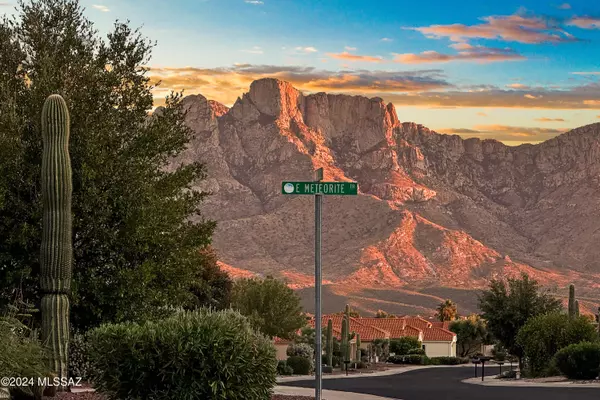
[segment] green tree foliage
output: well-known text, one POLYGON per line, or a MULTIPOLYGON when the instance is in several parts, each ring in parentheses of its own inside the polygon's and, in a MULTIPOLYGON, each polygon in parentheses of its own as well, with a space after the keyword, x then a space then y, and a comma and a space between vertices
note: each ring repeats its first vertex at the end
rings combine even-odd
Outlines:
POLYGON ((538 315, 560 310, 561 303, 548 294, 541 292, 537 281, 531 279, 524 273, 520 278, 509 278, 506 282, 502 280, 491 280, 488 290, 482 293, 479 299, 479 307, 482 312, 482 318, 486 320, 488 330, 494 338, 498 341, 507 349, 509 353, 519 358, 519 362, 522 368, 523 349, 516 341, 517 334, 529 319, 538 315))
POLYGON ((378 310, 376 313, 375 318, 397 318, 397 316, 393 314, 388 313, 382 310, 378 310))
POLYGON ((585 379, 589 380, 597 378, 600 371, 600 343, 581 342, 583 343, 570 345, 558 351, 555 357, 554 362, 560 372, 570 379, 585 379))
POLYGON ((517 343, 521 346, 528 361, 529 372, 534 376, 542 375, 549 365, 551 360, 558 350, 569 345, 587 341, 589 342, 598 340, 597 334, 593 325, 587 318, 579 317, 572 318, 567 314, 556 312, 534 317, 528 320, 526 324, 520 329, 517 338, 517 343))
POLYGON ((390 353, 394 353, 396 355, 405 355, 409 354, 409 351, 415 349, 421 349, 422 347, 421 342, 417 338, 413 337, 402 337, 402 338, 390 340, 389 345, 389 349, 390 353))
POLYGON ((250 319, 254 326, 266 335, 271 337, 275 336, 286 339, 293 339, 299 329, 306 325, 306 320, 303 314, 298 295, 282 281, 267 276, 266 280, 255 278, 238 280, 234 285, 231 298, 231 304, 233 308, 238 310, 250 319))
POLYGON ((460 357, 468 357, 480 351, 482 345, 488 343, 490 339, 487 329, 486 323, 478 315, 473 315, 465 319, 452 322, 448 329, 457 334, 457 352, 460 357))
POLYGON ((457 317, 457 307, 455 303, 448 299, 438 305, 437 310, 436 317, 441 321, 454 321, 457 317))
POLYGON ((83 329, 104 322, 146 318, 158 308, 169 305, 191 307, 208 304, 222 306, 205 275, 227 288, 227 277, 198 249, 207 249, 215 224, 202 218, 199 207, 205 194, 194 189, 194 184, 206 176, 201 163, 167 168, 174 156, 181 154, 193 133, 185 124, 180 95, 170 95, 162 112, 149 120, 148 113, 153 107, 152 85, 146 72, 153 44, 123 22, 116 22, 106 39, 101 38, 83 12, 77 0, 25 0, 20 2, 14 19, 0 20, 0 100, 0 216, 0 301, 6 304, 21 287, 27 300, 38 301, 39 255, 41 236, 40 166, 42 153, 40 115, 45 98, 54 92, 64 97, 71 112, 71 135, 70 150, 73 172, 73 238, 74 260, 72 294, 72 323, 83 329))

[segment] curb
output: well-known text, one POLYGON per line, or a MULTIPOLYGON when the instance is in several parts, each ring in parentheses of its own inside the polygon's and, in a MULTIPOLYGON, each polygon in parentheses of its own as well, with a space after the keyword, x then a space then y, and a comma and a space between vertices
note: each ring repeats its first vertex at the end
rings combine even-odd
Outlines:
MULTIPOLYGON (((322 390, 322 396, 324 400, 398 400, 395 398, 377 396, 359 393, 330 390, 322 390)), ((315 392, 314 388, 308 388, 288 387, 276 386, 274 390, 274 394, 279 395, 306 396, 314 396, 315 392)))
POLYGON ((590 383, 560 382, 532 382, 521 380, 507 380, 497 379, 493 376, 489 376, 490 379, 482 382, 480 378, 469 378, 461 381, 462 383, 482 386, 495 387, 547 387, 562 388, 587 389, 600 388, 600 383, 590 383))

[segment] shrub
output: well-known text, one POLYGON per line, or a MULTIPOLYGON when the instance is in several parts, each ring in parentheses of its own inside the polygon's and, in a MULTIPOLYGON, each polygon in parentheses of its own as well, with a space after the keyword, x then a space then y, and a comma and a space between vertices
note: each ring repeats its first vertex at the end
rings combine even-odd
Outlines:
POLYGON ((89 355, 92 366, 92 379, 97 389, 111 399, 199 399, 216 398, 261 400, 269 397, 276 382, 277 362, 275 349, 270 339, 256 332, 245 317, 232 310, 219 311, 202 310, 182 313, 160 321, 149 321, 143 324, 127 323, 102 325, 89 333, 89 355))
POLYGON ((419 349, 422 347, 418 339, 413 337, 404 337, 402 338, 390 340, 389 349, 390 352, 396 355, 406 355, 411 350, 416 348, 419 349))
POLYGON ((286 360, 279 360, 277 366, 277 373, 280 375, 292 375, 293 373, 293 368, 288 365, 286 360))
POLYGON ((303 343, 295 344, 293 343, 288 346, 286 353, 288 357, 295 356, 304 357, 302 358, 312 359, 314 355, 314 351, 312 347, 308 344, 303 343))
POLYGON ((557 351, 569 345, 584 342, 591 342, 597 340, 598 335, 594 326, 585 317, 578 317, 572 320, 565 313, 551 313, 535 317, 528 321, 520 330, 517 337, 517 343, 522 346, 523 350, 528 361, 529 373, 533 376, 543 375, 553 357, 557 351))
POLYGON ((559 350, 555 356, 555 360, 556 366, 560 372, 570 379, 593 379, 597 377, 600 371, 600 344, 585 342, 584 343, 574 344, 559 350))
POLYGON ((415 354, 411 355, 390 356, 387 361, 396 364, 405 364, 424 365, 428 364, 429 358, 424 355, 420 355, 415 354))
POLYGON ((88 345, 86 336, 84 334, 77 332, 71 332, 69 343, 69 376, 74 377, 79 377, 86 381, 89 380, 91 366, 88 355, 88 345))
POLYGON ((332 358, 332 367, 335 367, 333 368, 340 366, 340 364, 341 358, 339 356, 335 356, 335 354, 332 358))
POLYGON ((331 366, 323 366, 322 368, 322 372, 325 373, 332 373, 333 371, 333 367, 331 366))
POLYGON ((291 367, 295 375, 308 375, 313 371, 314 367, 311 359, 299 356, 290 356, 287 360, 287 365, 291 367))
POLYGON ((369 364, 361 361, 356 363, 356 369, 364 369, 368 368, 369 364))
POLYGON ((410 349, 406 354, 411 355, 415 354, 418 355, 424 355, 426 354, 424 349, 420 348, 412 348, 414 349, 410 349))
POLYGON ((433 365, 455 365, 466 364, 470 362, 470 359, 465 357, 442 356, 438 357, 436 357, 430 358, 430 364, 433 365))

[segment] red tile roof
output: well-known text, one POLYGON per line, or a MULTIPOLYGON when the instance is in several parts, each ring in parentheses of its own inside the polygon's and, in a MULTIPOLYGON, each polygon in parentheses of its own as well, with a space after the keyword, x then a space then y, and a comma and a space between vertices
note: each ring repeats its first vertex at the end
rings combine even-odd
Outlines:
POLYGON ((456 336, 456 334, 452 332, 445 329, 436 327, 432 327, 423 331, 424 335, 423 341, 442 341, 446 342, 449 341, 453 341, 456 336))
MULTIPOLYGON (((350 332, 355 332, 359 334, 362 341, 371 341, 377 339, 385 339, 390 337, 389 332, 370 325, 370 324, 362 322, 362 318, 358 318, 350 317, 350 332)), ((334 331, 341 332, 342 326, 343 315, 326 315, 322 317, 322 326, 327 327, 328 320, 331 319, 334 331)), ((312 319, 309 324, 314 328, 314 319, 312 319)), ((339 334, 338 338, 341 338, 341 334, 339 334)))
POLYGON ((424 330, 432 327, 432 323, 420 317, 416 316, 417 317, 406 316, 401 319, 406 320, 407 325, 408 325, 412 326, 421 330, 424 330))
POLYGON ((452 321, 442 321, 444 322, 438 321, 433 321, 431 323, 433 327, 443 328, 444 329, 449 330, 449 327, 452 321))
POLYGON ((275 344, 288 344, 292 343, 292 341, 287 339, 283 339, 278 337, 274 337, 273 340, 275 344))

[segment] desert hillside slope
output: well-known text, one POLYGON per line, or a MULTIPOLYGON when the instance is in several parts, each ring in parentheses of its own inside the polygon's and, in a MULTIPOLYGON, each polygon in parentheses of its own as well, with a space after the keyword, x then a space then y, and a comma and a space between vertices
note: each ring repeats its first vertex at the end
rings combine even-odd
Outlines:
POLYGON ((473 290, 483 287, 490 278, 515 275, 525 271, 560 294, 565 284, 576 283, 583 308, 594 309, 600 291, 600 123, 581 127, 538 145, 507 146, 495 140, 466 139, 437 133, 415 123, 400 121, 392 104, 385 104, 382 99, 320 93, 305 96, 288 83, 273 79, 260 79, 230 109, 198 94, 184 98, 188 124, 197 135, 176 163, 200 160, 206 164, 209 177, 199 188, 213 192, 202 208, 205 216, 218 222, 214 243, 223 262, 234 275, 269 274, 284 278, 306 298, 306 308, 310 308, 313 262, 313 199, 309 196, 285 196, 280 193, 282 180, 311 180, 313 170, 323 166, 326 180, 351 180, 359 183, 359 196, 325 196, 323 227, 323 265, 325 312, 338 311, 346 300, 366 311, 385 309, 392 312, 428 314, 442 298, 452 297, 466 310, 474 311, 476 300, 473 290))

